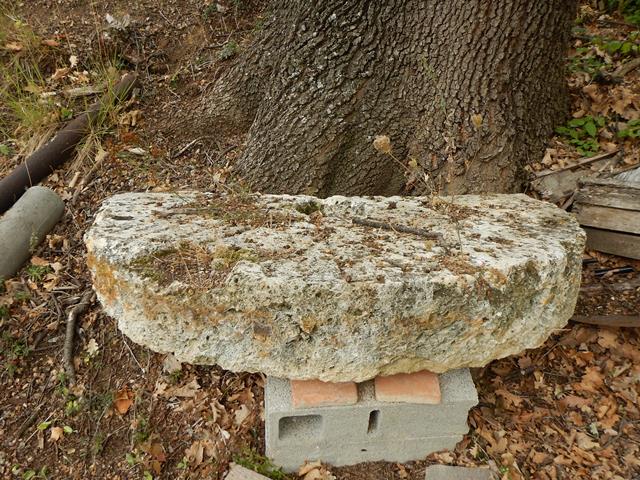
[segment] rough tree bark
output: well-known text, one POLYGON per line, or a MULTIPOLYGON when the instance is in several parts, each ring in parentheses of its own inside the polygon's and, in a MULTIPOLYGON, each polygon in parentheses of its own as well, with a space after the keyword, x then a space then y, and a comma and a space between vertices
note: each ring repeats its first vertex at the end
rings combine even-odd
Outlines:
POLYGON ((426 184, 441 192, 460 193, 520 190, 524 164, 539 157, 552 128, 563 121, 567 105, 564 76, 564 58, 576 4, 570 0, 449 0, 275 0, 262 33, 240 59, 214 86, 207 114, 228 126, 248 129, 247 145, 235 168, 255 189, 265 192, 314 194, 320 196, 335 194, 395 194, 407 190, 405 165, 418 165, 413 171, 428 175, 428 181, 415 183, 414 190, 423 191, 426 184), (371 147, 375 135, 389 135, 398 162, 371 147))

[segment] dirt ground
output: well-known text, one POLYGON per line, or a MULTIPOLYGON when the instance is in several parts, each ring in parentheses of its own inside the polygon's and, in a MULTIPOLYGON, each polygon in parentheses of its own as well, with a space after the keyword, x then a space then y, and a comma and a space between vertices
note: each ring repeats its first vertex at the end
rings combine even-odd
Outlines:
MULTIPOLYGON (((115 127, 97 137, 80 158, 65 165, 43 183, 60 193, 67 203, 66 214, 26 267, 0 290, 0 478, 194 479, 223 477, 232 460, 268 473, 273 478, 285 478, 260 455, 263 450, 262 376, 255 374, 236 374, 213 367, 182 365, 179 371, 168 358, 131 343, 95 302, 79 318, 79 332, 75 342, 75 385, 65 374, 62 360, 66 314, 91 287, 82 238, 103 198, 118 192, 211 189, 226 180, 230 166, 242 149, 244 135, 194 129, 202 120, 195 118, 204 94, 260 28, 265 1, 152 0, 26 0, 11 7, 11 21, 20 20, 53 46, 42 69, 48 79, 58 76, 52 89, 90 84, 95 65, 116 65, 120 71, 137 71, 143 88, 115 117, 115 127)), ((640 340, 638 329, 591 326, 572 322, 539 347, 473 371, 481 401, 469 416, 470 432, 453 452, 442 452, 408 464, 377 462, 341 468, 327 466, 320 478, 354 479, 422 479, 427 464, 487 465, 502 478, 583 479, 640 479, 640 340)), ((576 315, 637 315, 640 310, 640 262, 589 251, 585 256, 583 287, 576 315)), ((597 113, 619 100, 619 121, 640 117, 640 75, 633 71, 620 84, 597 83, 583 72, 591 65, 588 51, 570 77, 575 112, 597 113)), ((572 55, 579 55, 589 34, 626 38, 639 28, 584 7, 572 55)), ((580 146, 557 137, 549 142, 551 151, 533 170, 576 160, 580 146)), ((4 175, 35 146, 18 131, 9 137, 10 153, 0 151, 0 174, 4 175)), ((629 165, 639 161, 637 140, 618 141, 629 165)), ((6 56, 20 53, 8 38, 0 54, 6 56)), ((600 144, 617 142, 602 131, 600 144)), ((613 63, 624 61, 614 52, 609 56, 613 63)))

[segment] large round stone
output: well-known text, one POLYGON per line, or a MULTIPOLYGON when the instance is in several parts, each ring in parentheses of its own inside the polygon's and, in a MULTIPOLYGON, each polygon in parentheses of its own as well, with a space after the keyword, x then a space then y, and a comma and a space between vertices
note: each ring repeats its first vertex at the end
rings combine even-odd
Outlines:
POLYGON ((362 381, 379 375, 427 369, 438 373, 462 367, 472 367, 540 345, 553 331, 563 327, 573 313, 579 287, 584 234, 572 216, 550 204, 521 195, 460 196, 452 198, 313 197, 276 195, 222 195, 189 192, 165 194, 135 193, 116 195, 105 202, 85 238, 96 291, 107 313, 116 318, 120 329, 136 342, 159 352, 172 352, 182 361, 200 364, 216 364, 233 371, 257 371, 280 377, 334 381, 362 381))

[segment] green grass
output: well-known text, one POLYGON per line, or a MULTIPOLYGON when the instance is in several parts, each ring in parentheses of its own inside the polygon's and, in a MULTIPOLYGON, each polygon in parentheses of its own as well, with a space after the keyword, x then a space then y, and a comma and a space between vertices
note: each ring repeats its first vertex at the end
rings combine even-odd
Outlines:
POLYGON ((242 466, 274 480, 288 480, 289 478, 281 469, 277 467, 266 457, 250 449, 246 449, 239 455, 234 457, 234 462, 242 466))

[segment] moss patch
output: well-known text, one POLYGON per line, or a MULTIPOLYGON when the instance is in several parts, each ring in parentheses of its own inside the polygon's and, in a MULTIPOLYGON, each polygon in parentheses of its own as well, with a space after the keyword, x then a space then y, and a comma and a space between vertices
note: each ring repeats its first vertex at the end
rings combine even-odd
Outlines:
POLYGON ((289 212, 271 211, 256 202, 257 195, 235 195, 202 196, 196 201, 187 204, 172 212, 174 214, 194 215, 209 218, 217 219, 230 226, 248 226, 254 228, 263 226, 274 227, 291 224, 295 219, 289 212))
POLYGON ((175 281, 179 281, 191 288, 202 290, 209 289, 220 286, 228 274, 238 262, 243 261, 255 262, 258 258, 257 254, 251 250, 226 246, 219 246, 212 251, 205 247, 188 242, 183 242, 176 248, 163 249, 137 258, 128 264, 129 268, 143 277, 149 279, 162 286, 169 285, 175 281))

